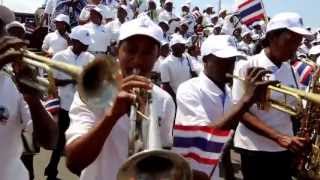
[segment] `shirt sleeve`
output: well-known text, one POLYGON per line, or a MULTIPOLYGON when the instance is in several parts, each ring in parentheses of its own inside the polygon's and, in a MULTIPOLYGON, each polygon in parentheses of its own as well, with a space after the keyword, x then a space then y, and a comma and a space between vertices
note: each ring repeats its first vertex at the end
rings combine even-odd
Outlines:
POLYGON ((185 86, 188 84, 181 84, 177 91, 177 114, 175 124, 184 125, 192 125, 190 126, 196 125, 203 126, 208 125, 211 121, 207 115, 202 103, 201 104, 201 99, 194 88, 195 87, 191 87, 185 86))
POLYGON ((96 123, 96 119, 97 119, 96 115, 87 107, 87 105, 82 102, 80 98, 78 93, 76 93, 72 104, 70 108, 69 114, 70 120, 70 125, 67 131, 66 132, 66 136, 67 144, 69 144, 76 139, 87 133, 96 123))
MULTIPOLYGON (((245 93, 245 90, 243 81, 237 79, 233 79, 232 94, 232 100, 235 105, 242 97, 245 93)), ((247 72, 248 67, 248 63, 246 61, 242 60, 238 61, 240 62, 237 62, 234 70, 234 74, 235 76, 239 76, 240 78, 244 79, 247 72)))
POLYGON ((44 39, 43 42, 42 46, 42 50, 48 51, 50 47, 49 44, 49 34, 47 34, 44 39))
POLYGON ((163 147, 171 147, 173 144, 173 128, 175 113, 175 105, 170 95, 168 94, 167 98, 164 103, 163 108, 164 109, 163 114, 160 125, 161 125, 160 132, 162 143, 163 147))
POLYGON ((19 94, 20 98, 19 103, 19 109, 21 121, 24 131, 30 133, 31 135, 33 131, 33 127, 31 113, 28 105, 24 99, 22 95, 23 94, 19 94))
POLYGON ((166 83, 170 82, 171 78, 170 80, 170 72, 168 64, 165 59, 164 62, 161 62, 160 67, 160 71, 161 79, 162 83, 166 83))

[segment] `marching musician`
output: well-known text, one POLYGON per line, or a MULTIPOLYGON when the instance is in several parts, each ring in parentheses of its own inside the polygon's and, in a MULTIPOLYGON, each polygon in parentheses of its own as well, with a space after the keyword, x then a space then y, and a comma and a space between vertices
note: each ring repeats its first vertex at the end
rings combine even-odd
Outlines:
MULTIPOLYGON (((0 172, 2 180, 24 180, 29 179, 27 170, 20 159, 22 153, 23 147, 21 136, 22 129, 34 133, 36 139, 44 148, 49 149, 55 145, 57 132, 57 125, 45 109, 40 100, 40 93, 35 89, 22 85, 18 80, 22 75, 25 76, 22 72, 16 74, 16 85, 10 76, 1 71, 0 72, 0 145, 0 159, 1 163, 0 172)), ((21 52, 7 50, 14 48, 24 47, 25 43, 21 40, 12 37, 4 36, 5 26, 14 20, 14 14, 7 8, 3 6, 0 6, 0 31, 1 37, 0 41, 1 45, 0 52, 0 71, 7 63, 17 63, 21 57, 21 52)))
MULTIPOLYGON (((236 130, 234 142, 241 155, 241 166, 244 180, 268 180, 273 179, 290 180, 292 175, 290 169, 292 162, 292 152, 296 153, 301 151, 306 143, 306 139, 294 136, 293 133, 292 122, 289 114, 273 109, 267 111, 261 110, 256 106, 252 106, 249 111, 242 115, 242 120, 236 130)), ((303 20, 297 13, 287 13, 281 13, 273 17, 267 26, 266 36, 263 43, 264 47, 260 54, 250 57, 248 61, 238 63, 235 69, 235 74, 244 77, 247 72, 248 68, 257 67, 265 68, 271 72, 269 79, 279 81, 283 84, 295 88, 301 87, 297 81, 298 79, 295 72, 287 61, 294 57, 303 37, 311 34, 303 26, 303 20)), ((233 97, 236 102, 241 102, 240 99, 246 92, 244 89, 244 82, 235 79, 233 86, 233 97)), ((279 100, 283 102, 284 98, 283 94, 273 92, 271 95, 272 99, 279 100)), ((287 97, 287 105, 295 105, 295 100, 291 97, 287 97)))
MULTIPOLYGON (((103 179, 114 180, 121 165, 125 162, 128 157, 128 143, 130 124, 128 115, 131 105, 137 97, 133 92, 134 87, 145 90, 152 90, 154 96, 153 100, 158 108, 160 120, 160 131, 163 147, 168 147, 172 146, 172 129, 175 111, 174 103, 170 95, 157 86, 153 85, 149 77, 154 64, 159 56, 163 35, 160 27, 152 22, 146 15, 125 23, 121 26, 118 47, 118 60, 123 78, 121 81, 118 94, 110 107, 99 109, 92 109, 81 100, 78 94, 76 94, 72 105, 70 111, 71 124, 66 133, 67 139, 66 151, 67 157, 67 165, 70 170, 74 172, 78 172, 82 171, 80 179, 85 180, 103 179), (134 74, 135 69, 139 71, 138 75, 134 74)), ((140 99, 143 103, 146 100, 140 99)))
POLYGON ((72 32, 71 31, 70 22, 69 16, 63 14, 59 14, 54 20, 55 25, 56 29, 55 31, 50 33, 46 35, 43 41, 42 47, 42 51, 45 52, 48 57, 52 57, 54 55, 58 52, 66 49, 67 48, 69 43, 70 43, 70 39, 68 33, 72 32))
MULTIPOLYGON (((242 57, 241 53, 236 50, 235 42, 231 36, 227 35, 211 35, 203 42, 201 49, 201 54, 204 66, 204 71, 200 73, 199 77, 186 81, 179 86, 177 93, 177 114, 175 122, 176 125, 199 126, 207 126, 218 129, 225 130, 229 130, 235 127, 244 112, 248 111, 254 102, 257 101, 260 96, 265 94, 267 85, 271 82, 266 82, 258 84, 259 78, 268 72, 261 68, 253 69, 246 77, 248 84, 245 95, 244 94, 238 104, 232 106, 231 88, 230 90, 229 83, 233 80, 226 76, 227 73, 232 74, 237 57, 242 57)), ((196 179, 205 176, 208 178, 213 167, 204 165, 199 165, 199 162, 190 161, 192 168, 198 172, 194 174, 196 179)), ((214 173, 213 179, 218 179, 219 170, 216 169, 214 173)))
MULTIPOLYGON (((55 83, 58 88, 58 93, 60 100, 60 105, 58 121, 59 130, 58 141, 57 145, 53 152, 49 163, 45 171, 45 175, 47 175, 49 179, 55 179, 58 173, 58 167, 59 161, 64 149, 65 143, 65 137, 64 133, 68 128, 70 123, 69 112, 70 108, 76 89, 75 80, 68 75, 64 73, 59 71, 54 72, 55 83)), ((70 36, 72 42, 70 46, 66 49, 57 53, 53 58, 54 61, 59 61, 70 64, 82 67, 84 66, 94 59, 93 55, 87 51, 89 45, 93 42, 89 32, 87 29, 81 26, 79 26, 72 29, 70 36)))

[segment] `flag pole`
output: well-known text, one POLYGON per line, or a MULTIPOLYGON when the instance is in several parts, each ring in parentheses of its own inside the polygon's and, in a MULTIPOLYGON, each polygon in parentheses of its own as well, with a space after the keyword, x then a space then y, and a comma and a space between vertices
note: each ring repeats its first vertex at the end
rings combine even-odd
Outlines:
POLYGON ((219 13, 221 9, 221 0, 218 0, 218 9, 217 13, 219 13))

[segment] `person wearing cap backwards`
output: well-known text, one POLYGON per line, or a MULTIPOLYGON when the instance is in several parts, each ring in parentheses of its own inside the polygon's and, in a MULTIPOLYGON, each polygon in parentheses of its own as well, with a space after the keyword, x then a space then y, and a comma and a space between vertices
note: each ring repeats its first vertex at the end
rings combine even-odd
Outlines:
MULTIPOLYGON (((287 180, 291 179, 292 153, 297 153, 302 151, 307 139, 294 136, 293 131, 292 122, 289 114, 273 109, 266 111, 254 106, 250 108, 250 112, 246 112, 242 117, 242 119, 236 130, 234 141, 236 147, 238 148, 241 155, 241 168, 245 180, 265 180, 276 179, 287 180)), ((302 40, 303 36, 309 36, 310 32, 303 28, 303 21, 299 14, 288 12, 275 15, 268 24, 264 41, 264 48, 258 55, 250 57, 247 61, 238 63, 233 74, 243 77, 247 73, 248 68, 257 67, 265 68, 273 73, 269 74, 269 79, 280 81, 281 84, 296 88, 300 88, 299 82, 297 82, 298 76, 287 61, 295 57, 296 52, 302 40)), ((233 87, 233 97, 235 102, 239 102, 240 97, 247 92, 244 91, 245 82, 234 80, 233 87)), ((283 102, 285 97, 281 94, 272 92, 271 98, 283 102)), ((295 99, 291 97, 287 97, 288 106, 295 105, 295 99)))
MULTIPOLYGON (((79 24, 82 25, 88 23, 90 20, 90 14, 91 10, 97 7, 101 9, 103 14, 104 14, 104 18, 107 18, 106 15, 114 12, 113 11, 110 7, 109 7, 103 4, 102 5, 102 0, 90 0, 89 2, 82 10, 79 17, 79 24)), ((108 21, 110 21, 111 17, 108 21)), ((102 20, 105 21, 105 19, 102 20)))
POLYGON ((174 34, 171 40, 169 45, 172 51, 172 52, 160 65, 161 78, 162 84, 162 88, 166 91, 175 99, 177 89, 180 84, 185 81, 191 78, 196 76, 195 70, 194 69, 193 64, 190 59, 185 55, 186 45, 186 41, 182 36, 178 34, 174 34))
POLYGON ((103 14, 103 10, 97 6, 95 8, 91 9, 90 14, 90 22, 84 25, 84 27, 88 29, 93 40, 93 43, 90 44, 88 50, 91 53, 95 55, 100 54, 107 54, 108 50, 108 48, 110 48, 111 41, 111 37, 110 36, 111 32, 110 28, 109 28, 103 24, 104 15, 103 14))
MULTIPOLYGON (((40 92, 32 88, 25 86, 18 81, 14 82, 11 77, 1 70, 8 64, 12 63, 21 64, 16 62, 21 61, 21 52, 12 50, 14 48, 24 48, 26 44, 21 40, 14 37, 6 36, 5 26, 10 23, 15 19, 14 14, 7 8, 3 6, 0 6, 0 41, 1 45, 0 50, 0 123, 0 163, 1 161, 0 168, 1 180, 25 180, 29 179, 28 172, 20 159, 23 149, 23 145, 21 137, 21 133, 23 130, 34 134, 36 139, 43 148, 50 149, 55 145, 57 134, 57 125, 42 105, 40 98, 40 92)), ((17 72, 16 78, 25 77, 26 75, 25 71, 23 72, 17 72)))
MULTIPOLYGON (((62 72, 56 71, 54 73, 55 83, 58 88, 58 94, 60 98, 60 106, 58 122, 59 130, 59 137, 57 145, 53 152, 49 163, 45 171, 45 175, 47 175, 49 179, 56 179, 58 174, 57 168, 59 163, 61 154, 63 153, 65 142, 65 136, 64 134, 68 127, 70 122, 69 114, 70 107, 76 90, 75 81, 68 75, 62 72)), ((84 66, 94 59, 93 55, 87 51, 89 45, 93 43, 93 41, 88 30, 82 26, 78 26, 73 28, 70 35, 71 41, 71 46, 64 50, 57 53, 53 56, 52 60, 59 61, 75 65, 80 67, 84 66)))
POLYGON ((128 144, 130 124, 128 114, 130 110, 130 106, 134 101, 136 96, 132 93, 135 88, 147 90, 152 90, 153 95, 153 99, 159 111, 160 122, 160 134, 163 147, 169 148, 172 144, 172 129, 175 111, 174 103, 170 95, 157 86, 152 84, 149 78, 152 69, 159 56, 161 43, 163 35, 159 26, 146 16, 143 16, 127 22, 121 26, 118 47, 118 60, 122 76, 120 83, 120 88, 112 105, 105 108, 93 110, 82 102, 77 93, 70 110, 71 124, 66 133, 67 139, 66 151, 67 157, 67 166, 73 172, 77 172, 82 171, 80 180, 98 180, 102 179, 115 180, 118 171, 120 167, 128 158, 128 144))
POLYGON ((56 29, 55 31, 50 33, 45 36, 42 46, 42 51, 45 52, 48 57, 52 57, 54 55, 58 52, 66 49, 67 48, 69 43, 70 43, 70 39, 68 33, 70 33, 69 17, 67 15, 61 14, 54 19, 56 29))
MULTIPOLYGON (((249 110, 249 109, 258 98, 265 94, 267 85, 271 83, 269 82, 257 83, 262 75, 266 74, 268 72, 260 68, 252 69, 245 78, 248 82, 246 94, 242 96, 238 104, 233 105, 232 103, 231 90, 228 84, 233 80, 225 76, 227 73, 232 74, 237 57, 242 57, 241 53, 236 50, 235 42, 231 36, 227 35, 221 35, 217 36, 211 35, 202 43, 201 52, 202 59, 204 66, 204 71, 200 73, 199 77, 191 79, 181 84, 177 91, 177 113, 175 121, 175 125, 194 126, 210 126, 208 127, 224 130, 229 130, 235 127, 243 113, 249 110)), ((209 177, 213 167, 212 165, 204 165, 195 161, 189 161, 194 171, 195 179, 219 179, 219 170, 215 169, 213 177, 209 177)))

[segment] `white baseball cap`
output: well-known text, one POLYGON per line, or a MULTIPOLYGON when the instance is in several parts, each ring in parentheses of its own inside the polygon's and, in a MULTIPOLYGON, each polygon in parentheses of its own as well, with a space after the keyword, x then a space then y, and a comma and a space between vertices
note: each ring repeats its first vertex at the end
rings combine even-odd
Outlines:
POLYGON ((6 25, 6 29, 7 31, 12 28, 14 27, 18 27, 24 29, 22 30, 26 31, 25 25, 17 21, 14 21, 6 25))
POLYGON ((177 34, 173 34, 172 37, 172 39, 171 39, 169 44, 170 48, 174 45, 177 44, 185 44, 186 45, 187 44, 187 40, 184 39, 181 35, 177 34))
POLYGON ((281 29, 287 29, 301 35, 306 36, 310 36, 311 34, 310 32, 303 27, 303 21, 302 17, 298 14, 293 12, 283 12, 285 13, 280 13, 274 16, 267 25, 266 33, 276 30, 281 29))
POLYGON ((57 17, 53 20, 56 22, 65 22, 66 24, 70 25, 70 20, 69 16, 68 16, 64 14, 61 14, 57 15, 57 17))
POLYGON ((0 18, 5 24, 9 24, 11 22, 15 20, 15 16, 13 12, 8 8, 4 6, 1 6, 0 4, 0 18))
POLYGON ((161 44, 161 43, 163 39, 163 32, 161 28, 151 20, 148 16, 144 15, 145 16, 141 16, 135 19, 124 23, 120 28, 119 42, 133 36, 138 35, 142 35, 147 36, 155 40, 161 44))
POLYGON ((203 43, 201 47, 201 56, 203 57, 211 54, 220 58, 221 58, 242 57, 243 55, 238 51, 236 47, 236 43, 232 36, 228 35, 210 35, 203 43))
POLYGON ((93 11, 94 11, 98 13, 102 16, 102 20, 103 19, 105 18, 103 9, 97 6, 96 6, 92 9, 90 10, 93 11))
POLYGON ((317 46, 314 46, 310 49, 308 54, 311 55, 316 55, 320 54, 320 45, 315 45, 317 46))
POLYGON ((171 3, 173 4, 173 0, 166 0, 164 4, 171 3))
POLYGON ((83 26, 78 26, 74 28, 73 28, 71 32, 70 37, 72 39, 78 40, 79 41, 85 45, 89 45, 93 43, 93 40, 90 34, 88 29, 83 26))

